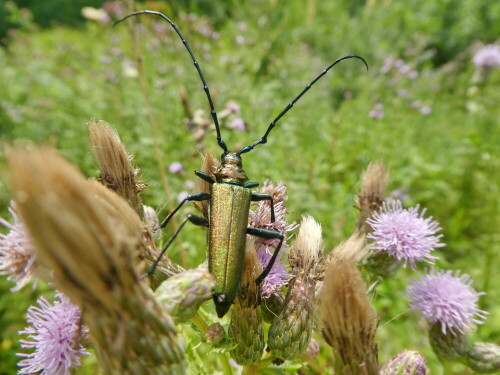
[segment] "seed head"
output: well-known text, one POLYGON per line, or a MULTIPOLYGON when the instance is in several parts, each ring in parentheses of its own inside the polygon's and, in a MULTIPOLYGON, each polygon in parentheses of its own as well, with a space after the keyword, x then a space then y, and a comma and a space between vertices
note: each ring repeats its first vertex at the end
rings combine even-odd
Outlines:
POLYGON ((34 271, 36 267, 35 254, 34 248, 27 232, 24 224, 16 212, 15 204, 12 200, 9 211, 14 219, 14 224, 11 224, 2 218, 0 218, 0 224, 9 229, 9 234, 4 234, 0 233, 0 275, 10 275, 6 278, 15 282, 17 284, 10 291, 18 291, 32 279, 34 271))
POLYGON ((439 242, 442 235, 435 235, 440 229, 438 222, 434 221, 432 217, 424 218, 425 208, 419 214, 419 206, 407 209, 403 209, 400 201, 395 200, 389 203, 384 203, 381 211, 375 213, 367 222, 372 228, 373 232, 366 236, 375 241, 373 249, 383 250, 398 261, 415 269, 417 261, 425 261, 432 264, 436 258, 429 253, 435 248, 445 246, 444 244, 439 242))
POLYGON ((333 348, 335 356, 335 370, 339 373, 348 373, 343 369, 347 368, 349 373, 353 374, 374 375, 378 374, 377 346, 375 342, 375 335, 378 323, 378 319, 375 312, 370 305, 362 278, 358 269, 352 261, 338 261, 327 264, 324 283, 320 293, 320 307, 321 331, 328 344, 333 348))
POLYGON ((389 175, 383 163, 379 162, 371 162, 362 177, 361 186, 361 192, 356 198, 356 206, 360 211, 360 216, 357 223, 358 230, 364 233, 371 233, 371 228, 367 225, 366 220, 372 216, 374 212, 378 210, 382 206, 388 182, 389 175))
POLYGON ((38 307, 32 306, 28 308, 27 319, 31 325, 18 333, 28 335, 29 339, 20 340, 22 349, 36 349, 31 354, 19 353, 17 355, 26 358, 17 363, 20 368, 19 374, 31 374, 42 370, 42 374, 69 375, 73 369, 79 366, 81 357, 89 354, 81 343, 82 337, 89 332, 82 324, 80 309, 61 293, 56 294, 58 301, 51 305, 43 296, 37 300, 38 307))
POLYGON ((138 193, 145 189, 146 185, 139 182, 139 170, 133 167, 132 162, 132 157, 128 155, 116 132, 109 124, 104 121, 97 121, 91 120, 89 123, 90 136, 94 155, 99 165, 100 170, 99 177, 102 183, 109 188, 117 193, 129 202, 129 203, 139 215, 142 218, 144 214, 141 200, 138 193))
POLYGON ((446 334, 447 330, 453 334, 460 333, 464 333, 464 329, 471 329, 473 323, 479 324, 483 324, 485 317, 488 313, 477 308, 477 302, 480 296, 486 293, 477 292, 471 287, 472 281, 467 274, 460 275, 459 272, 445 271, 441 271, 437 273, 433 270, 430 274, 422 275, 419 281, 412 281, 406 292, 410 302, 411 310, 420 312, 424 318, 428 320, 432 325, 437 324, 441 326, 442 333, 446 334))

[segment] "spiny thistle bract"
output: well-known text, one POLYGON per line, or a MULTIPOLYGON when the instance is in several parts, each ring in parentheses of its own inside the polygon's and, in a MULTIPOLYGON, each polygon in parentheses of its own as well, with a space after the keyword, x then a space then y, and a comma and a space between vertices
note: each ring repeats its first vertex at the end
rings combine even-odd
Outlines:
MULTIPOLYGON (((88 180, 53 150, 41 148, 7 150, 14 201, 10 210, 15 222, 0 221, 11 232, 0 235, 0 272, 16 283, 13 291, 21 288, 37 275, 59 290, 53 305, 43 298, 28 310, 28 327, 20 332, 22 349, 31 349, 31 353, 21 353, 20 374, 39 372, 68 375, 81 363, 81 358, 93 347, 102 372, 108 374, 181 374, 203 369, 203 360, 211 364, 204 371, 218 371, 211 358, 215 356, 227 375, 234 371, 230 367, 243 366, 243 374, 260 373, 284 362, 288 370, 307 367, 314 373, 333 371, 338 375, 423 375, 426 371, 425 359, 413 350, 404 350, 383 365, 378 362, 378 347, 384 344, 375 342, 378 318, 370 303, 363 279, 375 275, 377 282, 395 274, 402 263, 414 268, 417 261, 434 261, 430 251, 441 246, 438 223, 417 208, 403 210, 401 202, 383 203, 389 175, 381 163, 371 164, 363 177, 361 193, 356 197, 360 215, 355 233, 326 256, 322 255, 322 227, 311 218, 304 217, 292 246, 286 244, 297 224, 286 220, 286 186, 266 181, 260 192, 273 196, 276 221, 271 224, 269 203, 264 201, 254 204, 248 226, 279 231, 286 239, 275 266, 260 286, 255 281, 269 261, 278 240, 248 238, 244 270, 235 304, 231 307, 229 324, 215 320, 210 302, 214 278, 203 266, 187 271, 165 256, 148 282, 139 277, 160 253, 156 245, 158 219, 154 209, 143 205, 139 193, 145 186, 138 181, 139 174, 114 130, 106 123, 93 121, 90 126, 95 156, 98 160, 100 182, 88 180), (328 356, 313 337, 316 329, 332 348, 326 367, 319 367, 315 361, 319 351, 328 356), (236 363, 229 364, 228 353, 236 363)), ((429 322, 429 339, 435 352, 442 361, 460 361, 481 374, 499 371, 499 346, 493 343, 471 342, 464 332, 475 324, 482 324, 487 313, 476 307, 480 293, 473 290, 469 276, 457 273, 432 271, 411 284, 407 291, 412 310, 419 311, 429 322)), ((207 153, 202 168, 206 174, 213 174, 217 161, 207 153)), ((196 206, 207 218, 209 208, 206 201, 196 206)), ((201 179, 201 191, 210 192, 210 185, 201 179)), ((173 173, 180 173, 180 165, 174 164, 173 173)))

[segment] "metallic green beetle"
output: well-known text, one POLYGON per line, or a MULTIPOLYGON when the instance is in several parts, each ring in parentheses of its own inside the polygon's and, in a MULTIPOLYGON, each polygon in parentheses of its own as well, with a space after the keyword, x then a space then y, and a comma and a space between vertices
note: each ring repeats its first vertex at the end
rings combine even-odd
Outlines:
POLYGON ((230 152, 221 137, 219 123, 210 92, 199 65, 191 49, 175 23, 162 13, 150 10, 143 10, 128 15, 115 23, 116 24, 132 16, 143 14, 151 14, 161 17, 169 23, 180 38, 190 55, 201 79, 210 107, 217 135, 217 141, 223 152, 220 165, 214 174, 215 180, 212 176, 201 171, 194 171, 197 176, 210 183, 210 193, 198 193, 187 196, 165 219, 159 227, 163 229, 186 201, 196 201, 209 200, 209 219, 189 214, 163 248, 162 253, 149 270, 147 275, 152 274, 163 255, 187 221, 200 226, 208 227, 208 263, 209 271, 214 275, 216 282, 213 298, 218 316, 222 317, 227 313, 237 294, 243 269, 246 238, 246 234, 268 239, 279 239, 278 245, 274 251, 273 255, 260 276, 255 281, 259 285, 269 273, 277 257, 284 240, 283 234, 276 231, 248 227, 249 206, 251 201, 270 200, 271 222, 275 220, 272 196, 265 194, 252 193, 250 189, 259 186, 256 182, 247 183, 248 179, 242 167, 241 154, 249 152, 256 146, 267 142, 267 136, 284 114, 322 77, 334 66, 342 60, 353 58, 360 59, 368 69, 366 61, 362 57, 354 55, 345 56, 336 60, 325 69, 299 93, 297 97, 289 103, 271 123, 263 137, 235 153, 230 152))

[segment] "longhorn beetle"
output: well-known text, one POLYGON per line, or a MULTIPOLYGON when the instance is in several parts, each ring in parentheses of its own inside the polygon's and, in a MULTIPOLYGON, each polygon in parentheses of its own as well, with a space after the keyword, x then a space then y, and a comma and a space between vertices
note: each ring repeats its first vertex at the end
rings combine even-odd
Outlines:
POLYGON ((161 254, 149 270, 146 276, 152 274, 163 255, 187 221, 199 226, 208 227, 208 263, 209 271, 214 275, 216 283, 213 298, 218 316, 222 317, 227 313, 237 294, 243 269, 246 238, 247 234, 267 239, 280 239, 269 262, 261 274, 256 280, 257 286, 263 281, 270 271, 277 257, 284 240, 284 235, 276 231, 248 227, 249 207, 251 201, 270 200, 271 222, 275 221, 273 202, 272 196, 266 194, 252 193, 251 189, 260 185, 255 182, 247 182, 248 178, 243 169, 241 155, 250 151, 259 144, 265 144, 269 134, 276 124, 309 89, 334 66, 345 59, 356 58, 362 61, 368 69, 368 65, 362 57, 355 55, 344 56, 334 61, 303 89, 296 98, 292 100, 270 124, 263 137, 237 152, 230 152, 221 136, 219 123, 210 92, 200 67, 190 47, 175 23, 162 13, 150 10, 143 10, 132 13, 117 21, 115 25, 130 17, 142 14, 149 14, 159 16, 168 22, 182 41, 190 56, 201 79, 206 96, 208 100, 216 131, 218 144, 222 149, 221 162, 214 174, 216 180, 209 174, 196 170, 195 174, 210 184, 210 193, 197 193, 189 195, 163 220, 159 227, 164 228, 186 201, 209 201, 209 220, 189 213, 164 247, 161 254))

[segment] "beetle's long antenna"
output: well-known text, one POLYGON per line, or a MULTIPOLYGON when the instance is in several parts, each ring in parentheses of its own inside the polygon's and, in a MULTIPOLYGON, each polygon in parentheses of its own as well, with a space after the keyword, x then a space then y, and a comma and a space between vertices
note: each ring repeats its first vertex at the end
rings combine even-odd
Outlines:
POLYGON ((220 128, 216 112, 214 107, 209 88, 205 80, 199 64, 196 59, 190 47, 187 42, 184 38, 176 24, 161 12, 150 10, 143 10, 141 11, 137 11, 130 14, 115 22, 113 26, 125 20, 130 17, 135 16, 142 14, 150 14, 159 16, 165 20, 169 23, 180 38, 182 42, 188 51, 192 59, 204 86, 204 90, 206 94, 211 110, 211 114, 214 121, 215 126, 217 135, 217 140, 219 145, 224 151, 224 153, 228 153, 227 147, 224 141, 222 140, 220 132, 220 128))
POLYGON ((354 58, 360 59, 365 65, 368 70, 368 65, 364 58, 360 56, 354 55, 349 55, 337 59, 324 70, 312 81, 301 91, 299 95, 288 104, 282 111, 270 124, 264 136, 250 145, 245 147, 238 152, 237 156, 250 151, 256 146, 260 144, 265 144, 267 141, 267 137, 276 124, 293 106, 310 88, 332 68, 337 64, 342 61, 347 59, 354 58))

